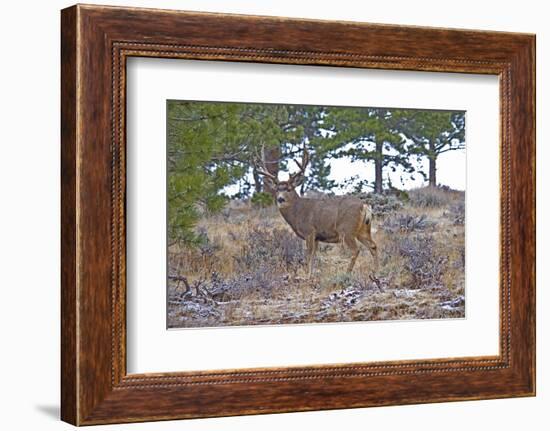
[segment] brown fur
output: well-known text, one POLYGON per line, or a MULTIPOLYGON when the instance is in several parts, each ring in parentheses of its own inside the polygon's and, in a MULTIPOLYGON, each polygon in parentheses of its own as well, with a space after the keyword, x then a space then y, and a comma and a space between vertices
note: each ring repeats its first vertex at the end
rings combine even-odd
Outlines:
POLYGON ((299 238, 305 239, 308 253, 308 274, 311 275, 318 242, 335 243, 342 243, 353 253, 347 271, 351 273, 360 250, 357 241, 367 247, 375 260, 375 269, 378 265, 377 247, 371 235, 372 215, 370 207, 357 198, 349 197, 329 197, 320 199, 302 198, 296 193, 294 184, 287 182, 278 182, 276 198, 280 213, 299 238))

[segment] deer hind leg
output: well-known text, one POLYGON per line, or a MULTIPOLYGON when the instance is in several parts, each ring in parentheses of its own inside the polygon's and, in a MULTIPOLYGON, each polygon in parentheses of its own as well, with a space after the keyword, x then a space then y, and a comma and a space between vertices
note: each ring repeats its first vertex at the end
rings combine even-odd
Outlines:
POLYGON ((309 234, 306 240, 307 254, 308 277, 311 277, 313 271, 313 267, 315 255, 317 250, 317 242, 315 237, 315 233, 309 234))
POLYGON ((345 245, 348 247, 352 254, 352 257, 348 267, 347 272, 350 273, 352 272, 354 266, 360 251, 359 247, 354 237, 349 235, 345 235, 343 239, 345 245))

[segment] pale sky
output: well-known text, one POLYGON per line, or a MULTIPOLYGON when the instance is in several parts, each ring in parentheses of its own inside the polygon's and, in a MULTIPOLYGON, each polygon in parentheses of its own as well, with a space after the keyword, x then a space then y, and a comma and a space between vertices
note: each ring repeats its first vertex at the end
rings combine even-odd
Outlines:
MULTIPOLYGON (((444 152, 437 159, 437 171, 436 176, 438 184, 449 186, 452 189, 464 191, 466 187, 466 149, 444 152)), ((331 171, 330 179, 334 180, 338 183, 342 183, 345 180, 356 175, 358 176, 358 180, 367 180, 372 183, 374 180, 374 162, 369 162, 359 161, 351 162, 348 158, 330 159, 331 171)), ((404 172, 402 168, 398 168, 395 173, 388 167, 384 169, 383 177, 385 184, 388 177, 389 177, 394 187, 405 190, 426 186, 428 182, 418 173, 413 174, 414 180, 412 179, 410 174, 404 172)), ((229 195, 237 193, 239 188, 236 185, 225 188, 224 191, 229 195)), ((283 171, 279 173, 279 180, 284 180, 288 178, 288 173, 283 171)), ((424 172, 428 173, 428 162, 426 158, 423 158, 423 168, 424 172)), ((350 191, 351 187, 347 189, 341 190, 333 190, 337 194, 344 194, 350 191)), ((295 172, 298 168, 291 162, 291 172, 295 172)))
MULTIPOLYGON (((456 150, 444 153, 439 156, 437 160, 437 169, 436 176, 438 184, 446 185, 457 190, 465 190, 466 182, 466 150, 456 150)), ((358 174, 360 179, 365 179, 370 182, 374 182, 374 162, 365 163, 361 161, 351 162, 347 159, 341 159, 331 160, 331 174, 329 178, 334 180, 339 183, 348 178, 358 174)), ((391 168, 385 168, 383 174, 384 182, 389 177, 393 186, 397 188, 406 190, 421 187, 427 185, 427 181, 425 181, 423 176, 418 173, 413 174, 414 180, 411 179, 411 174, 405 173, 402 168, 398 168, 396 172, 392 172, 391 168)), ((423 168, 424 172, 428 173, 428 164, 427 159, 423 158, 423 168)))

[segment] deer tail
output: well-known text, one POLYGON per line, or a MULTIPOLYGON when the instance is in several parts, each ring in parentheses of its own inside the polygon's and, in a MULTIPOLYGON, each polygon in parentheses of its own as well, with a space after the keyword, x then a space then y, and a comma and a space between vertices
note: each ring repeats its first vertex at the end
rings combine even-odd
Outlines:
POLYGON ((363 220, 364 224, 369 225, 371 224, 373 217, 372 211, 371 210, 369 206, 365 204, 364 206, 363 204, 363 215, 364 213, 363 220))

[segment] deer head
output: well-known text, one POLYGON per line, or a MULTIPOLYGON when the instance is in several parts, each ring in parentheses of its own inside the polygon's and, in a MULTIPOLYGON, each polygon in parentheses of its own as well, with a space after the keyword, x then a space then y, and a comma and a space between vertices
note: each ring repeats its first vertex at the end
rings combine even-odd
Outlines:
POLYGON ((299 198, 299 197, 295 189, 301 185, 305 178, 305 171, 309 161, 309 156, 307 151, 304 147, 301 163, 295 159, 292 160, 297 164, 299 171, 289 175, 289 179, 285 181, 279 181, 277 177, 269 172, 262 161, 257 161, 255 164, 256 172, 264 177, 264 181, 269 182, 271 187, 276 193, 275 197, 277 205, 281 209, 291 206, 294 201, 299 198))

